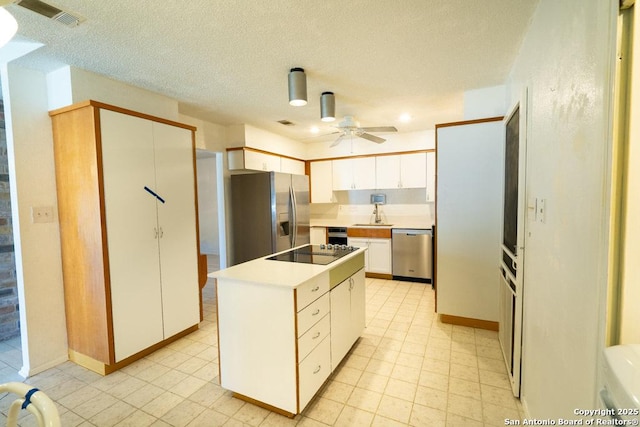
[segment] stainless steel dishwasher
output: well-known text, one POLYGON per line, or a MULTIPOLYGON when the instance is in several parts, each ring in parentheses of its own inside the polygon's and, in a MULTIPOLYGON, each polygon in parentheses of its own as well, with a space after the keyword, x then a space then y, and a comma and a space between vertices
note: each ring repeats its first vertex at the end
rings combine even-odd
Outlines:
POLYGON ((398 229, 394 228, 392 231, 392 272, 394 279, 406 279, 430 283, 432 278, 432 233, 431 229, 398 229))

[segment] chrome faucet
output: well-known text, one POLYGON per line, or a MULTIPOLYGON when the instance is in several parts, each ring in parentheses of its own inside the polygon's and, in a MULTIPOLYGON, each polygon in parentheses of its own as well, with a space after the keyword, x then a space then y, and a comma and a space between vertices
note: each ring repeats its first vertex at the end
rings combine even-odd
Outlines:
POLYGON ((374 203, 374 210, 373 214, 375 215, 375 219, 374 220, 376 224, 378 224, 382 222, 382 217, 381 219, 379 205, 377 202, 375 205, 374 203))

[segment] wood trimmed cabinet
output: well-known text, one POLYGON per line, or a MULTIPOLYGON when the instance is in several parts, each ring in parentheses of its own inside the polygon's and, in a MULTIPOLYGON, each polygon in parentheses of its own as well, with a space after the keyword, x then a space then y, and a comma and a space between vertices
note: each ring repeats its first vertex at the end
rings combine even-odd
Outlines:
POLYGON ((217 310, 218 314, 220 383, 222 387, 234 392, 234 396, 290 417, 302 412, 362 333, 365 325, 365 299, 364 252, 360 251, 326 266, 257 259, 210 274, 217 279, 217 310), (269 278, 264 278, 264 271, 269 271, 269 278))
POLYGON ((368 277, 375 277, 388 279, 392 278, 392 256, 391 233, 391 228, 385 227, 365 227, 361 228, 355 227, 347 227, 348 245, 367 249, 365 256, 365 272, 368 277))
POLYGON ((50 112, 53 130, 69 354, 71 360, 104 375, 111 372, 197 328, 200 319, 194 131, 193 127, 92 101, 88 101, 50 112))

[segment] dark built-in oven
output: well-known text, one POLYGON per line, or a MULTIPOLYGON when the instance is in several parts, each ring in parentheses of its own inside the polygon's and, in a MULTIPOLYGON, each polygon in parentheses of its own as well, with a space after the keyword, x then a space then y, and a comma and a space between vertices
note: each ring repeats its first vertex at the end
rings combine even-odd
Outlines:
POLYGON ((346 227, 327 227, 327 243, 332 244, 347 245, 347 231, 346 227))

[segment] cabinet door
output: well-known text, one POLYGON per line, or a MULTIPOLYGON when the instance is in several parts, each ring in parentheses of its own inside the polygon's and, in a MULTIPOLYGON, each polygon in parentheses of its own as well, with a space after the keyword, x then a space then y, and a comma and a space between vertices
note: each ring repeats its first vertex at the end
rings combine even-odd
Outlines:
POLYGON ((436 152, 428 152, 426 155, 427 168, 426 173, 427 173, 426 196, 426 202, 435 202, 436 184, 435 185, 436 177, 436 152))
POLYGON ((352 159, 341 159, 337 160, 332 160, 332 183, 334 191, 338 191, 353 190, 353 170, 352 159))
POLYGON ((411 154, 404 154, 399 156, 400 160, 400 180, 402 188, 425 188, 427 183, 426 176, 426 171, 427 167, 426 160, 426 153, 413 153, 411 154))
POLYGON ((367 248, 364 254, 365 266, 365 271, 369 271, 369 258, 370 254, 369 245, 369 240, 361 238, 353 238, 349 237, 347 243, 350 246, 361 248, 367 248))
POLYGON ((384 273, 391 274, 392 270, 391 255, 391 239, 381 239, 373 238, 369 240, 369 253, 367 271, 375 273, 384 273))
POLYGON ((156 191, 152 121, 105 110, 100 110, 101 125, 103 176, 108 252, 115 363, 158 342, 163 339, 162 312, 156 214, 156 198, 144 189, 156 191))
POLYGON ((315 161, 310 163, 311 199, 311 203, 333 203, 333 182, 332 161, 328 160, 329 161, 315 161))
POLYGON ((258 152, 250 150, 244 150, 244 165, 246 169, 266 171, 273 171, 280 172, 280 157, 278 156, 258 152))
POLYGON ((376 189, 393 189, 401 187, 400 156, 396 155, 390 155, 388 156, 378 156, 375 158, 376 164, 376 189))
POLYGON ((282 156, 280 159, 280 171, 284 173, 288 173, 292 174, 303 175, 305 174, 305 163, 304 161, 287 158, 282 156))
POLYGON ((353 158, 352 168, 353 166, 353 189, 376 189, 376 177, 375 172, 376 170, 375 157, 363 157, 361 158, 353 158))
POLYGON ((366 287, 365 270, 361 269, 350 278, 352 279, 351 286, 351 318, 350 323, 351 323, 352 345, 361 336, 364 331, 366 322, 366 298, 365 291, 366 287))
POLYGON ((157 210, 159 231, 160 259, 164 338, 168 338, 173 335, 199 323, 199 294, 198 279, 194 168, 192 131, 160 123, 153 123, 157 192, 164 201, 157 204, 157 210))
POLYGON ((350 287, 349 278, 330 291, 331 341, 331 356, 332 370, 334 370, 347 353, 353 343, 352 338, 353 333, 350 327, 351 310, 350 291, 350 287))
POLYGON ((326 227, 311 227, 310 230, 310 243, 314 245, 326 244, 327 242, 327 236, 326 227))

